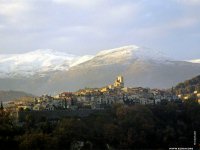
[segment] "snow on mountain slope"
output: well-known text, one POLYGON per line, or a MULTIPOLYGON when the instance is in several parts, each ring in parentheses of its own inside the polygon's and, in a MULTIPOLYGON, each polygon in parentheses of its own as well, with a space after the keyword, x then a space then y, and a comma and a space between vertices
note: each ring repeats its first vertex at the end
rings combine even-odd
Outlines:
POLYGON ((197 59, 193 60, 189 60, 188 62, 196 63, 200 63, 200 59, 197 59))
POLYGON ((0 77, 2 78, 6 77, 23 76, 31 76, 37 74, 44 74, 44 72, 60 70, 68 70, 71 66, 80 64, 81 63, 90 59, 91 59, 91 56, 83 56, 81 57, 69 54, 64 53, 49 49, 41 49, 39 50, 38 50, 22 54, 0 55, 0 77))
POLYGON ((118 48, 107 50, 100 51, 94 58, 89 61, 90 65, 97 66, 112 64, 124 62, 126 61, 126 62, 130 63, 134 60, 145 61, 153 61, 157 63, 169 63, 168 60, 171 60, 163 54, 161 52, 150 49, 144 47, 140 47, 133 45, 129 45, 131 46, 126 46, 118 48))
POLYGON ((85 62, 90 62, 86 64, 88 65, 97 66, 114 64, 117 63, 126 62, 130 63, 135 60, 150 61, 161 63, 166 63, 169 59, 165 56, 159 52, 154 50, 143 47, 139 47, 134 45, 129 45, 131 46, 126 46, 109 50, 105 50, 101 51, 94 56, 89 55, 81 56, 77 56, 49 49, 41 49, 34 51, 22 54, 12 54, 6 55, 0 54, 0 78, 11 77, 27 77, 37 75, 43 76, 47 74, 51 71, 61 71, 68 70, 72 67, 77 66, 81 64, 85 62))
POLYGON ((74 60, 70 65, 70 67, 73 67, 80 64, 92 59, 93 58, 95 57, 91 55, 84 55, 86 56, 82 56, 78 57, 75 59, 74 60))
POLYGON ((158 51, 150 49, 144 47, 140 47, 133 45, 129 45, 131 46, 126 46, 114 49, 108 50, 104 50, 98 53, 96 56, 100 57, 107 56, 113 56, 117 58, 124 57, 124 56, 132 58, 147 60, 147 59, 150 60, 163 60, 164 57, 164 60, 168 59, 165 55, 158 51))

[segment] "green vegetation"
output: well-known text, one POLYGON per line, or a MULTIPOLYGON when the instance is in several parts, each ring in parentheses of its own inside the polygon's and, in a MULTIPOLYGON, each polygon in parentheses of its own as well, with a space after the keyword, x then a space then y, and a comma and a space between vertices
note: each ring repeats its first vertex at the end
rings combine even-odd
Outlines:
MULTIPOLYGON (((1 110, 0 117, 0 149, 15 149, 32 150, 57 149, 62 150, 71 148, 75 149, 79 146, 83 149, 92 149, 96 150, 101 149, 156 149, 174 147, 193 147, 194 131, 196 131, 198 136, 200 132, 200 105, 193 101, 188 100, 187 102, 181 103, 177 103, 169 102, 165 104, 155 105, 136 105, 129 107, 120 104, 116 104, 106 111, 94 114, 88 117, 82 118, 64 118, 59 121, 49 121, 44 117, 40 122, 36 122, 31 116, 27 116, 24 124, 17 124, 10 118, 9 114, 1 110)), ((199 140, 197 136, 197 145, 199 140)))
POLYGON ((190 80, 186 80, 185 82, 181 83, 178 84, 174 89, 177 95, 178 94, 186 94, 193 93, 196 89, 196 91, 200 91, 200 75, 190 80))

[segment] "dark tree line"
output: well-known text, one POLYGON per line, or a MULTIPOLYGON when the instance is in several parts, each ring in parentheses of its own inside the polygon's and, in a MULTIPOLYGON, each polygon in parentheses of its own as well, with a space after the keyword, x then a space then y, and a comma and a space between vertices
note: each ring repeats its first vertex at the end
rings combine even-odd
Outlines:
POLYGON ((0 112, 0 149, 26 149, 24 150, 56 149, 62 150, 67 149, 76 149, 77 144, 82 149, 93 149, 95 150, 102 149, 167 149, 170 147, 194 147, 198 148, 198 144, 200 144, 198 137, 200 133, 200 105, 197 103, 192 101, 188 101, 184 103, 178 103, 169 102, 165 104, 155 105, 141 105, 125 106, 120 104, 114 105, 109 109, 103 112, 94 114, 88 117, 82 118, 64 118, 59 121, 49 121, 45 118, 41 118, 41 122, 36 122, 31 116, 27 116, 24 124, 17 124, 10 118, 9 114, 2 110, 0 112), (197 137, 196 146, 194 146, 194 131, 196 131, 197 137))

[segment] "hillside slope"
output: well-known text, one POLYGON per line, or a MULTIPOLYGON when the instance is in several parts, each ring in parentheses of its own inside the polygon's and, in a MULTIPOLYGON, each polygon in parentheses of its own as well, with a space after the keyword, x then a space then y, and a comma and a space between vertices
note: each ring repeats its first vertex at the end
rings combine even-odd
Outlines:
POLYGON ((32 96, 34 95, 23 92, 19 91, 0 91, 0 101, 4 101, 3 102, 14 100, 22 97, 34 97, 32 96))
POLYGON ((200 91, 200 75, 199 75, 195 77, 191 79, 190 79, 178 84, 175 88, 174 87, 176 93, 179 94, 193 93, 195 91, 200 91))

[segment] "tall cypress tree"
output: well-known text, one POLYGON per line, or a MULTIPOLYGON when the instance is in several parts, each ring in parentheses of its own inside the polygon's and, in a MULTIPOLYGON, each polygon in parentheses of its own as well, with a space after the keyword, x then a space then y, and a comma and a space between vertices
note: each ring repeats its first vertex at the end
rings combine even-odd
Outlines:
POLYGON ((3 107, 3 102, 1 101, 0 111, 1 110, 5 109, 3 107))

